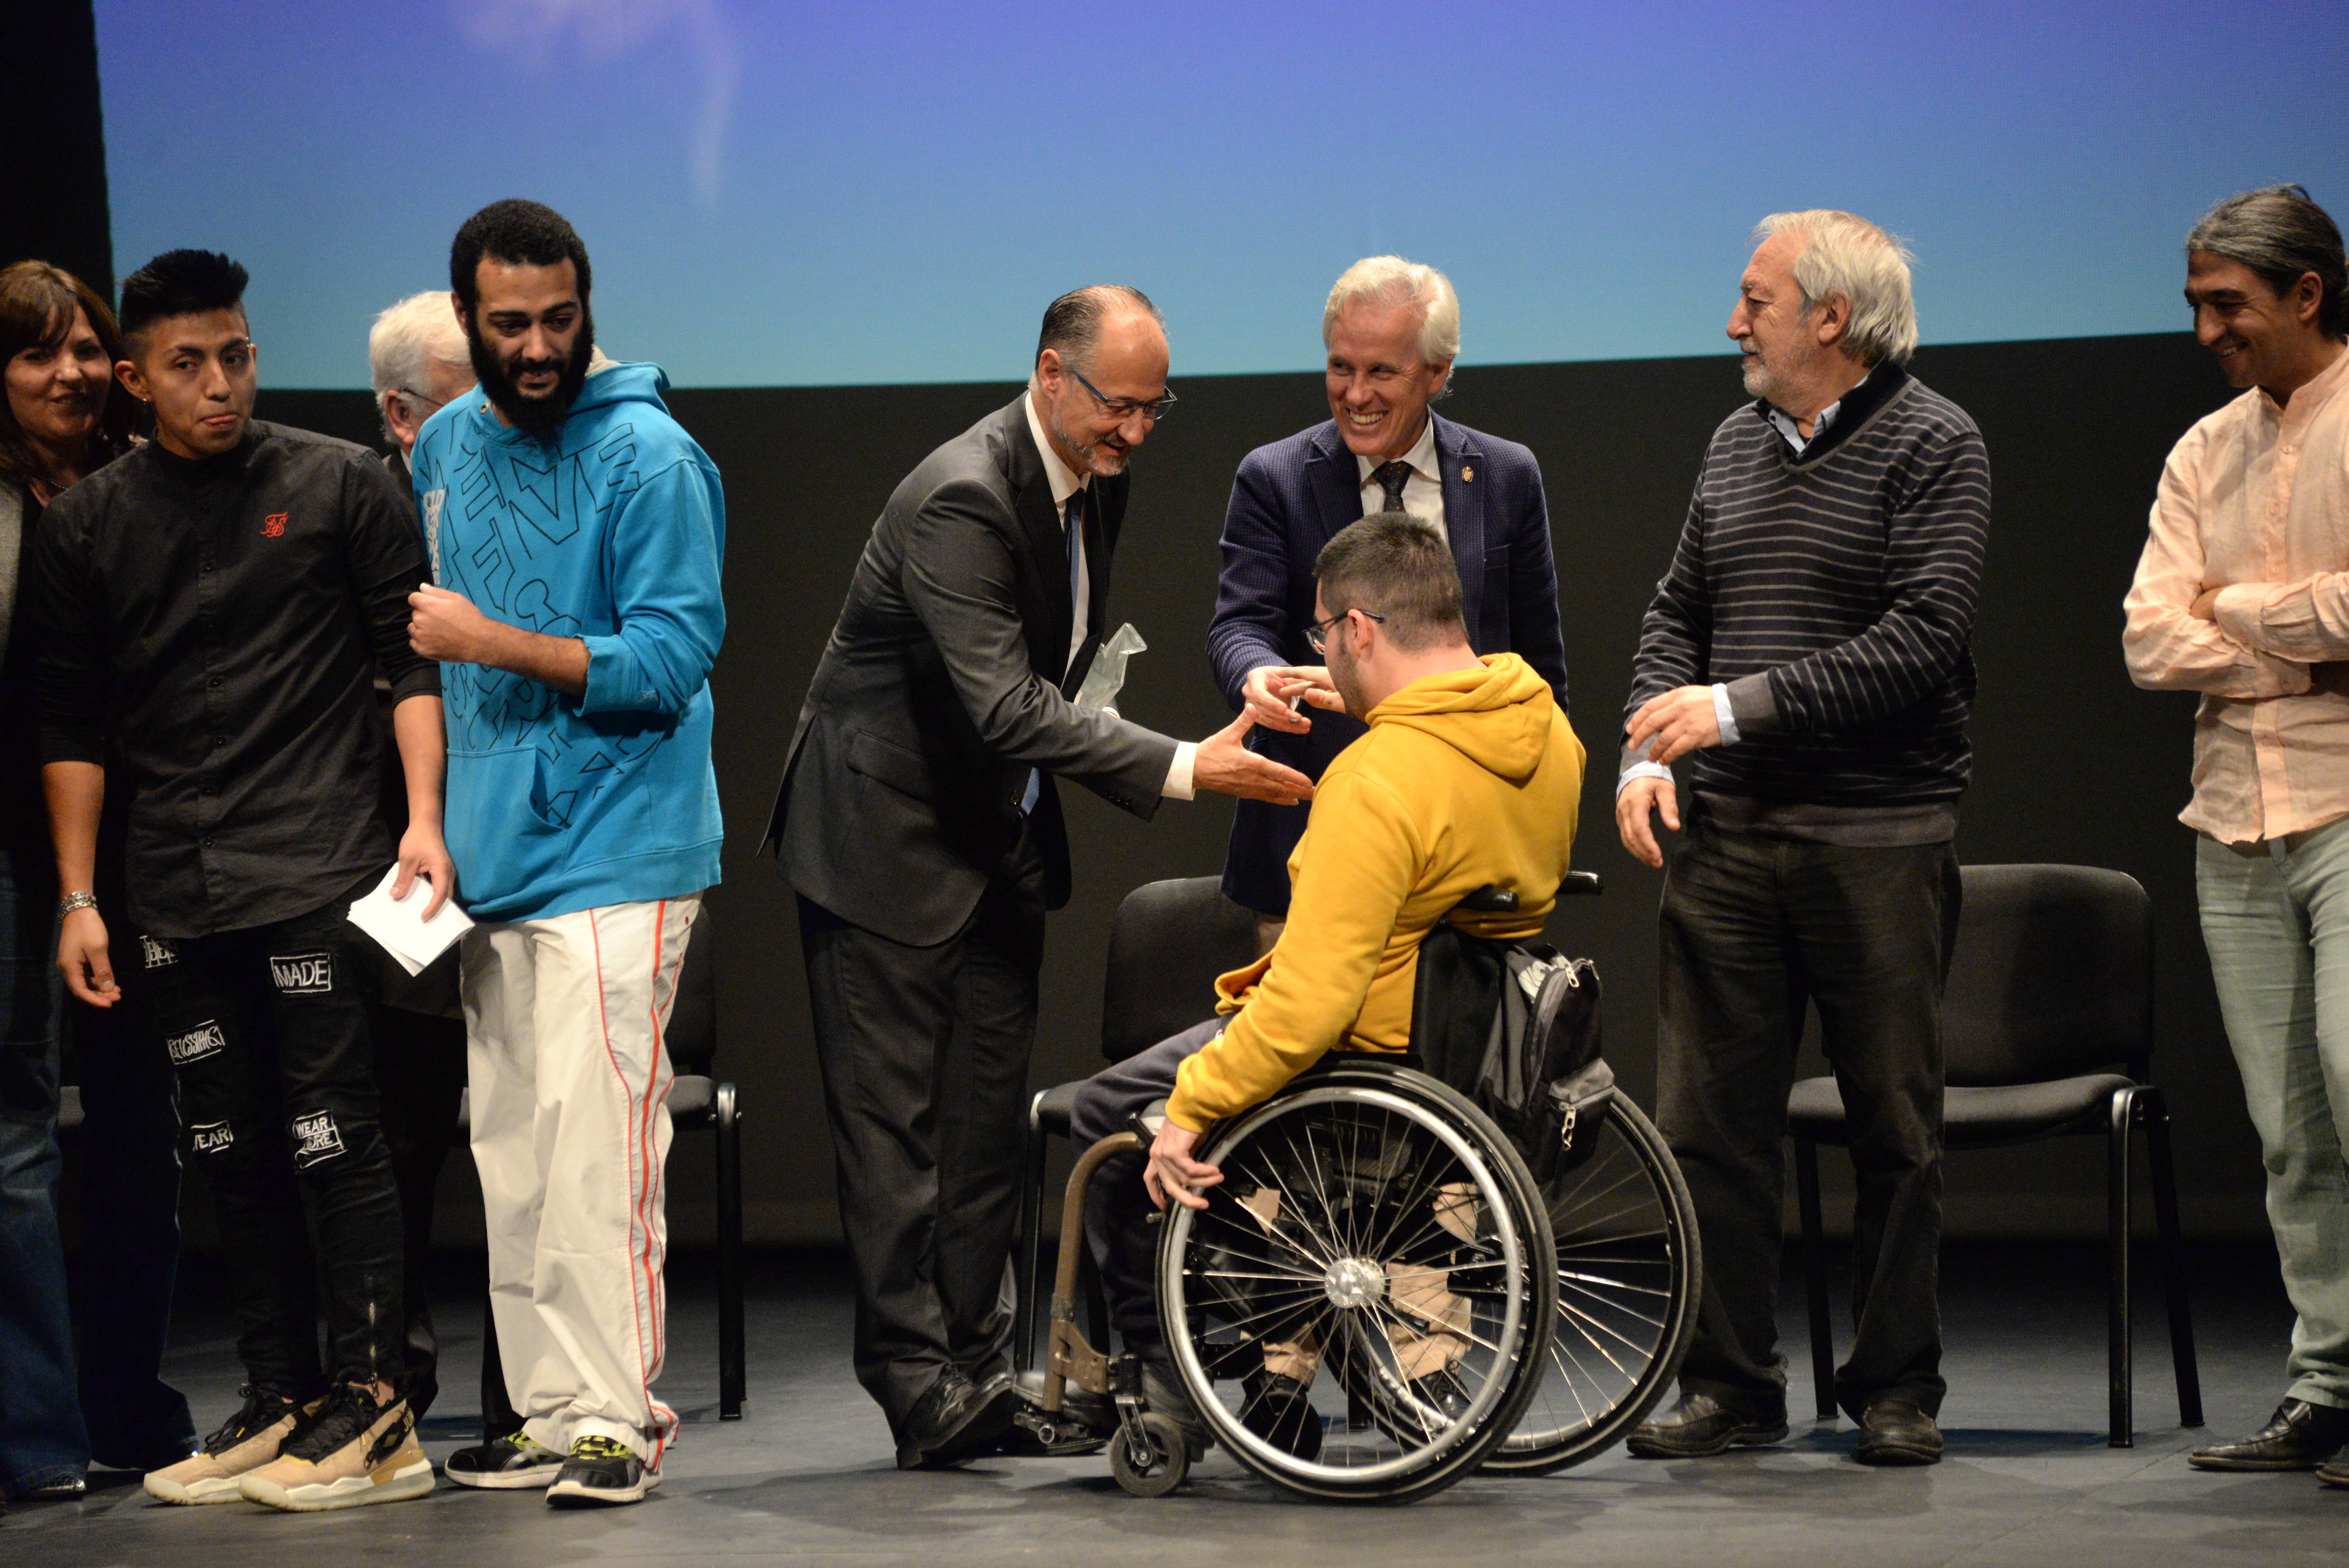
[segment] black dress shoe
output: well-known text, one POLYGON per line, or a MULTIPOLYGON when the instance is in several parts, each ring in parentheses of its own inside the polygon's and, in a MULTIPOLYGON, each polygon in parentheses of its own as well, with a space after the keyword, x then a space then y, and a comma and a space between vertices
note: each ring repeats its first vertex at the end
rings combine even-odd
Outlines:
POLYGON ((957 1367, 943 1370, 909 1412, 900 1433, 896 1459, 900 1470, 934 1469, 957 1464, 992 1450, 1009 1427, 1019 1400, 1011 1377, 999 1373, 977 1386, 957 1367))
POLYGON ((1243 1427, 1275 1448, 1307 1463, 1318 1459, 1322 1449, 1323 1429, 1320 1415, 1311 1403, 1309 1386, 1286 1374, 1258 1370, 1245 1379, 1240 1418, 1243 1427))
POLYGON ((1907 1398, 1880 1397, 1869 1401, 1862 1413, 1859 1439, 1853 1457, 1857 1462, 1873 1466, 1916 1466, 1938 1463, 1942 1457, 1945 1442, 1933 1418, 1907 1398))
POLYGON ((2312 1470, 2349 1444, 2349 1410, 2288 1398, 2278 1406, 2266 1428, 2239 1441, 2197 1449, 2189 1455, 2189 1464, 2203 1470, 2250 1471, 2312 1470))
POLYGON ((1671 1411, 1663 1417, 1640 1423, 1627 1439, 1627 1450, 1635 1457, 1667 1459, 1716 1456, 1733 1448, 1756 1447, 1780 1441, 1789 1431, 1783 1416, 1771 1419, 1728 1410, 1709 1395, 1684 1395, 1671 1411))
POLYGON ((2349 1451, 2344 1451, 2317 1467, 2315 1473, 2317 1479, 2326 1486, 2349 1489, 2349 1451))

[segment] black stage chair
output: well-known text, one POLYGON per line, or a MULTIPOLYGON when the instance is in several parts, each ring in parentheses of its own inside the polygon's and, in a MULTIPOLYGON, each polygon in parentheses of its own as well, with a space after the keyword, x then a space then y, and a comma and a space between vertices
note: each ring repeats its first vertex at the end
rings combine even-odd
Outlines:
MULTIPOLYGON (((681 966, 672 1016, 665 1041, 675 1077, 667 1102, 674 1128, 679 1131, 709 1130, 715 1133, 719 1248, 719 1415, 724 1420, 740 1419, 746 1384, 739 1093, 733 1081, 718 1082, 711 1076, 717 1045, 716 978, 719 943, 706 903, 696 920, 681 966)), ((484 1357, 494 1355, 494 1320, 484 1311, 484 1357)), ((469 1100, 460 1125, 470 1127, 469 1100)))
MULTIPOLYGON (((2130 1134, 2147 1132, 2181 1425, 2199 1428, 2203 1420, 2184 1274, 2168 1113, 2159 1089, 2146 1081, 2152 1042, 2152 942, 2150 900, 2135 879, 2115 871, 2061 865, 1965 866, 1961 913, 1944 1003, 1946 1147, 1951 1150, 1991 1148, 2065 1135, 2104 1135, 2108 1162, 2109 1443, 2120 1449, 2133 1445, 2129 1260, 2130 1134)), ((1816 1397, 1820 1419, 1833 1418, 1833 1351, 1821 1228, 1816 1145, 1847 1143, 1844 1110, 1837 1082, 1829 1076, 1796 1082, 1790 1095, 1816 1397)))
MULTIPOLYGON (((1137 888, 1123 900, 1111 926, 1102 1010, 1102 1054, 1107 1063, 1122 1062, 1210 1016, 1216 977, 1257 957, 1255 913, 1222 896, 1217 876, 1159 881, 1137 888)), ((1036 1337, 1041 1241, 1040 1212, 1050 1138, 1070 1136, 1070 1115, 1081 1079, 1039 1092, 1030 1103, 1029 1167, 1022 1197, 1015 1264, 1019 1273, 1015 1357, 1021 1371, 1032 1365, 1036 1337)))

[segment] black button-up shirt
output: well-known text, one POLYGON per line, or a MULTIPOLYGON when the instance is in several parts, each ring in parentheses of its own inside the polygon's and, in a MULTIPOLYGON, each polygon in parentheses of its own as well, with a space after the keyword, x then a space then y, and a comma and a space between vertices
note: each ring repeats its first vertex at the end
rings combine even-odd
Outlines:
POLYGON ((287 919, 315 911, 388 865, 394 852, 378 799, 380 744, 371 682, 379 667, 397 699, 439 693, 438 667, 409 649, 407 596, 428 574, 413 511, 374 453, 333 438, 254 421, 235 450, 202 463, 178 459, 150 441, 61 495, 41 521, 24 606, 38 618, 43 761, 107 762, 109 738, 130 788, 128 907, 140 932, 189 938, 287 919))

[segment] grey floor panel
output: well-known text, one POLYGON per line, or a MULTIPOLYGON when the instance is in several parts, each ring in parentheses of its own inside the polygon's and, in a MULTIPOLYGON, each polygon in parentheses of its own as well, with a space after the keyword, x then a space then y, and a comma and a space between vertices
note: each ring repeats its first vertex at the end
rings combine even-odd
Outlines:
MULTIPOLYGON (((1696 1462, 1643 1463, 1618 1453, 1551 1479, 1471 1480, 1410 1509, 1332 1509, 1289 1501, 1214 1454, 1184 1493, 1151 1503, 1124 1497, 1100 1460, 988 1461, 951 1474, 900 1474, 891 1465, 885 1431, 846 1366, 850 1304, 841 1260, 823 1253, 758 1258, 750 1311, 751 1398, 742 1422, 717 1419, 714 1307, 705 1260, 680 1260, 674 1275, 670 1366, 660 1387, 687 1420, 660 1492, 633 1510, 554 1513, 534 1494, 484 1494, 445 1485, 421 1501, 318 1516, 280 1516, 242 1505, 184 1511, 150 1503, 129 1477, 102 1473, 85 1502, 20 1507, 0 1524, 0 1565, 53 1568, 130 1564, 318 1568, 372 1563, 536 1568, 538 1564, 801 1562, 938 1564, 1169 1562, 1427 1565, 1539 1562, 1710 1567, 1782 1563, 1825 1568, 2338 1563, 2349 1560, 2349 1491, 2326 1491, 2306 1475, 2220 1477, 2190 1470, 2183 1454, 2208 1435, 2179 1430, 2155 1282, 2139 1290, 2138 1445, 2116 1451, 2105 1444, 2102 1274, 2090 1248, 1951 1246, 1945 1263, 1949 1459, 1931 1470, 1876 1472, 1852 1463, 1849 1422, 1811 1424, 1799 1300, 1782 1307, 1798 1421, 1779 1447, 1696 1462)), ((2197 1314, 2211 1431, 2231 1435, 2257 1425, 2277 1398, 2289 1324, 2270 1254, 2211 1248, 2196 1253, 2197 1314)), ((216 1270, 191 1266, 169 1367, 209 1425, 233 1403, 237 1377, 216 1270)), ((425 1428, 436 1460, 471 1438, 479 1343, 478 1264, 450 1258, 437 1279, 451 1387, 425 1428)))

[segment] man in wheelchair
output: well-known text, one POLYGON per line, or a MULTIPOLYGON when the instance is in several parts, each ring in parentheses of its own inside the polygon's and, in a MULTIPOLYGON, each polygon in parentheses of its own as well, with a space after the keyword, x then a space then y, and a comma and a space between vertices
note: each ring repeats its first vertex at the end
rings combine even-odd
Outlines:
MULTIPOLYGON (((1327 666, 1280 695, 1349 714, 1370 727, 1330 765, 1289 867, 1290 918, 1269 954, 1216 980, 1216 1016, 1090 1078, 1072 1106, 1071 1130, 1081 1147, 1125 1129, 1164 1102, 1164 1119, 1145 1157, 1129 1153, 1101 1171, 1087 1196, 1086 1232, 1118 1332, 1143 1364, 1145 1401, 1177 1420, 1195 1453, 1204 1453, 1208 1432, 1172 1368, 1154 1295, 1155 1211, 1173 1202, 1203 1211, 1226 1173, 1194 1158, 1208 1128, 1263 1102, 1332 1050, 1400 1054, 1408 1050, 1420 944, 1448 913, 1474 935, 1507 942, 1538 934, 1568 867, 1585 755, 1547 684, 1515 654, 1478 658, 1468 642, 1451 548, 1434 529, 1398 513, 1377 513, 1342 529, 1319 553, 1312 645, 1327 666), (1491 884, 1516 892, 1516 909, 1497 914, 1452 913, 1466 896, 1491 884)), ((1455 1401, 1448 1376, 1471 1331, 1467 1306, 1442 1270, 1418 1270, 1413 1278, 1370 1282, 1399 1308, 1389 1331, 1394 1364, 1422 1401, 1441 1408, 1455 1401)), ((1302 1458, 1319 1451, 1322 1434, 1307 1396, 1325 1349, 1305 1327, 1275 1318, 1259 1324, 1260 1365, 1248 1372, 1240 1418, 1249 1431, 1302 1458)), ((1295 1180, 1382 1202, 1379 1166, 1399 1150, 1332 1147, 1299 1153, 1318 1169, 1295 1180)), ((1467 1240, 1479 1224, 1474 1201, 1442 1189, 1420 1198, 1424 1221, 1467 1240)), ((1227 1194, 1271 1234, 1281 1223, 1282 1182, 1277 1175, 1227 1194)))

